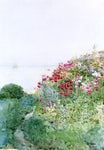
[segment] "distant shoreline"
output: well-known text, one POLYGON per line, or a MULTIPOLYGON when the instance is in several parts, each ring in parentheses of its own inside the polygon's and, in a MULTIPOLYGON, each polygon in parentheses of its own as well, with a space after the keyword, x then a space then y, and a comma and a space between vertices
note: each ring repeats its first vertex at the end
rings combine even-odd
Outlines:
MULTIPOLYGON (((54 65, 17 65, 17 68, 20 68, 18 67, 23 68, 43 68, 52 67, 56 67, 57 65, 58 64, 54 65)), ((14 66, 15 65, 0 65, 0 67, 10 67, 10 68, 14 66)))

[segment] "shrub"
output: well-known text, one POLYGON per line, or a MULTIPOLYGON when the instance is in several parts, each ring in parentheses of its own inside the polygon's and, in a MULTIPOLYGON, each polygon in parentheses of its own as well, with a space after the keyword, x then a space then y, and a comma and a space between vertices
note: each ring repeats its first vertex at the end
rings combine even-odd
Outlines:
POLYGON ((33 116, 24 122, 23 127, 23 131, 26 139, 27 139, 33 143, 34 145, 37 141, 38 143, 43 137, 44 139, 44 137, 46 134, 46 129, 44 124, 44 120, 41 119, 36 117, 33 115, 33 116))
POLYGON ((0 94, 0 98, 15 98, 19 99, 19 98, 23 97, 24 93, 23 88, 20 86, 15 84, 9 83, 11 84, 6 85, 3 87, 2 88, 0 94))
POLYGON ((35 102, 35 97, 31 95, 26 95, 28 96, 22 97, 21 102, 21 106, 25 108, 28 106, 33 106, 35 102))
POLYGON ((0 99, 8 98, 9 97, 9 93, 1 92, 0 93, 0 99))
POLYGON ((13 133, 17 128, 20 124, 21 125, 24 118, 24 114, 25 115, 23 110, 21 106, 20 105, 20 104, 17 99, 12 99, 13 102, 11 102, 13 103, 8 106, 8 113, 6 123, 6 129, 8 130, 12 130, 13 133))

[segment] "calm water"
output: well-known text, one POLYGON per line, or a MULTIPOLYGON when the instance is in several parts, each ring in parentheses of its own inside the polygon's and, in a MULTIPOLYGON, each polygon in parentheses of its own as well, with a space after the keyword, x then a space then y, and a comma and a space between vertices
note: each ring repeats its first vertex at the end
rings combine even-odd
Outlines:
POLYGON ((14 83, 19 85, 23 87, 25 92, 32 93, 36 90, 33 89, 37 86, 37 82, 41 80, 42 75, 47 74, 45 75, 50 75, 53 70, 54 68, 55 70, 55 66, 22 66, 15 68, 14 68, 11 66, 0 66, 0 88, 1 88, 5 85, 10 83, 14 83))

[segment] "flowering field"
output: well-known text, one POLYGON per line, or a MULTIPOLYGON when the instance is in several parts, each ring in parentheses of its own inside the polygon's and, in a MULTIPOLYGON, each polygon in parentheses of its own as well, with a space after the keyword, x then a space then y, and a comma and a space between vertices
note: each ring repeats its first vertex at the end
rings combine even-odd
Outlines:
POLYGON ((2 120, 0 126, 2 134, 6 133, 4 140, 1 144, 1 147, 8 148, 12 147, 25 150, 26 149, 33 150, 37 149, 46 150, 93 150, 99 150, 104 149, 104 60, 98 62, 92 59, 90 63, 86 61, 71 60, 64 63, 60 63, 54 71, 53 71, 51 76, 43 75, 41 80, 38 83, 37 88, 35 93, 31 94, 24 93, 22 88, 15 85, 10 84, 8 89, 8 85, 2 88, 0 94, 0 101, 9 102, 7 110, 8 114, 4 112, 5 120, 2 124, 2 120))

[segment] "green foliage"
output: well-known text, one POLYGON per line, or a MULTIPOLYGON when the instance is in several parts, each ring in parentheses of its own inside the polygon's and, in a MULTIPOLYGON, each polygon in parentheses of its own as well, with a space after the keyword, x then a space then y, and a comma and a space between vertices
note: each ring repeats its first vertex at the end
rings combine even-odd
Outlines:
POLYGON ((56 92, 50 85, 51 84, 46 83, 48 82, 43 82, 42 85, 42 87, 39 92, 40 97, 43 97, 43 103, 46 104, 48 102, 57 102, 58 96, 56 92))
POLYGON ((8 101, 4 101, 0 100, 0 148, 3 144, 7 144, 8 136, 6 130, 6 117, 7 119, 8 109, 7 111, 9 103, 8 101))
POLYGON ((2 148, 3 149, 13 149, 13 145, 9 144, 7 146, 3 145, 2 148))
POLYGON ((66 148, 66 150, 75 150, 73 149, 77 150, 76 149, 80 150, 84 150, 88 148, 88 146, 83 140, 83 134, 85 132, 81 129, 77 127, 71 127, 70 129, 58 131, 56 132, 52 132, 48 134, 48 138, 52 140, 53 139, 57 140, 55 141, 60 141, 60 143, 63 142, 66 148))
POLYGON ((103 132, 100 131, 101 128, 99 124, 94 124, 94 126, 90 128, 89 129, 83 136, 84 141, 89 145, 89 147, 96 149, 102 149, 102 148, 104 145, 104 144, 102 144, 104 140, 103 136, 103 132))
POLYGON ((0 99, 5 99, 9 97, 9 93, 4 92, 0 92, 0 99))
POLYGON ((33 143, 35 144, 37 142, 41 142, 41 139, 44 138, 45 134, 46 136, 46 128, 44 124, 44 120, 41 119, 34 116, 32 116, 32 117, 25 121, 23 125, 23 129, 22 129, 24 133, 26 139, 27 139, 33 143))
POLYGON ((20 105, 25 108, 28 106, 33 107, 31 106, 37 105, 37 100, 38 100, 37 96, 29 94, 28 95, 21 98, 21 100, 20 105))
POLYGON ((15 98, 20 99, 22 96, 23 98, 24 92, 22 87, 15 84, 11 84, 13 83, 6 85, 3 87, 2 88, 0 92, 0 98, 15 98))
POLYGON ((24 115, 25 115, 21 106, 20 105, 20 104, 17 99, 12 99, 12 104, 10 104, 8 108, 8 112, 6 124, 6 129, 8 130, 9 129, 13 131, 13 133, 20 124, 21 126, 22 121, 23 123, 24 115))
POLYGON ((26 114, 31 112, 32 110, 33 112, 33 106, 38 104, 36 100, 36 97, 31 95, 31 94, 28 95, 21 98, 20 106, 21 106, 25 113, 26 114))

